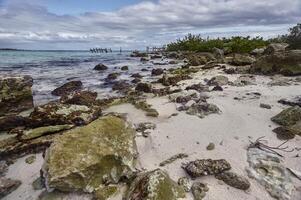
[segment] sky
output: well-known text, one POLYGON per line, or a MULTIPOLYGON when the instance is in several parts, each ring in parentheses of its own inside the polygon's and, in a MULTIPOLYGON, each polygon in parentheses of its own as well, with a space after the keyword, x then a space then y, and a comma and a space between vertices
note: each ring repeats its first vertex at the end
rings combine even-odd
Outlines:
POLYGON ((38 49, 83 50, 96 47, 100 47, 116 49, 143 49, 147 46, 160 46, 185 36, 189 33, 200 34, 204 37, 214 38, 218 37, 245 36, 249 35, 253 37, 259 36, 269 38, 282 34, 286 34, 289 28, 301 22, 301 0, 174 0, 55 0, 0 0, 0 48, 38 49))

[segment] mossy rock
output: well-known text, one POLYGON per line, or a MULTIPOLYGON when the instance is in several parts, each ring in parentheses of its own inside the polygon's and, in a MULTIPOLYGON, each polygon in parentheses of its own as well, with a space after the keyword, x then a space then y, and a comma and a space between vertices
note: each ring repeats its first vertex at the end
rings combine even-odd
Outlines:
POLYGON ((94 200, 106 200, 110 198, 115 195, 118 191, 118 187, 116 186, 103 186, 105 187, 101 187, 97 189, 96 190, 94 193, 94 200))
POLYGON ((185 198, 185 193, 184 189, 171 179, 167 173, 157 168, 156 170, 148 172, 143 173, 137 176, 131 184, 129 189, 126 195, 126 200, 175 200, 179 198, 185 198))
POLYGON ((47 151, 43 168, 48 188, 54 188, 61 191, 77 191, 92 192, 103 184, 112 183, 118 183, 121 178, 128 177, 132 174, 136 157, 135 132, 124 120, 114 116, 107 116, 98 119, 86 126, 70 130, 57 138, 47 151))
POLYGON ((291 107, 284 110, 275 116, 271 118, 272 121, 280 125, 285 126, 290 126, 295 124, 299 121, 301 120, 301 107, 297 106, 293 106, 295 107, 291 107))

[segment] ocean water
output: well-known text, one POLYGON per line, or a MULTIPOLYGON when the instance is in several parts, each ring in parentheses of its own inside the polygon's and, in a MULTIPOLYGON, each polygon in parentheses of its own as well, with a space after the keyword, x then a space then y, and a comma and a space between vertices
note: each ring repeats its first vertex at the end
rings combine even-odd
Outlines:
POLYGON ((35 104, 42 104, 57 98, 57 97, 51 95, 51 91, 69 81, 74 80, 81 80, 85 89, 87 89, 98 92, 99 98, 119 95, 115 92, 112 92, 111 85, 105 84, 105 79, 109 73, 116 72, 122 73, 118 80, 131 80, 131 74, 135 73, 139 73, 147 78, 150 78, 150 70, 147 72, 141 72, 141 68, 148 68, 149 69, 158 67, 167 68, 173 67, 175 66, 167 65, 161 66, 155 64, 157 63, 168 62, 168 60, 156 60, 152 62, 142 63, 139 58, 130 57, 130 52, 124 52, 120 54, 119 52, 105 53, 101 53, 95 54, 88 51, 0 51, 0 75, 29 75, 34 79, 33 90, 35 104), (109 69, 104 73, 93 70, 94 66, 100 63, 107 65, 109 69), (120 68, 125 65, 129 67, 129 71, 121 71, 120 68))

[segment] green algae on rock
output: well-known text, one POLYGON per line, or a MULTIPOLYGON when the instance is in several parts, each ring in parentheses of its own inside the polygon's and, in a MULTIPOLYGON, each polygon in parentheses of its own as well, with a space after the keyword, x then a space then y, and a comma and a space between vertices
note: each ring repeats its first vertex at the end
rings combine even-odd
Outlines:
POLYGON ((43 169, 46 180, 46 185, 48 189, 57 189, 61 191, 76 191, 93 192, 97 188, 103 184, 114 183, 118 183, 121 178, 131 176, 133 171, 136 156, 137 152, 134 138, 135 134, 134 130, 120 118, 113 116, 108 116, 97 119, 88 125, 71 130, 57 137, 46 153, 45 161, 43 169))
POLYGON ((157 168, 156 170, 139 174, 131 184, 125 199, 128 200, 175 200, 179 198, 185 198, 185 192, 182 187, 181 187, 175 182, 171 179, 167 173, 157 168))
POLYGON ((286 126, 290 126, 295 124, 299 121, 301 120, 301 107, 297 106, 293 106, 295 107, 291 107, 284 110, 275 116, 271 118, 272 121, 280 125, 286 126))
POLYGON ((136 108, 142 110, 146 112, 146 116, 154 117, 158 117, 159 114, 158 111, 153 108, 152 107, 151 105, 146 102, 146 100, 138 100, 136 101, 131 101, 131 102, 135 107, 136 108))
POLYGON ((27 164, 31 164, 35 162, 36 158, 36 157, 37 156, 33 155, 28 157, 25 159, 25 161, 27 164))
POLYGON ((98 188, 96 190, 94 193, 94 200, 106 200, 115 195, 118 191, 118 187, 116 186, 108 185, 110 186, 106 186, 98 188))

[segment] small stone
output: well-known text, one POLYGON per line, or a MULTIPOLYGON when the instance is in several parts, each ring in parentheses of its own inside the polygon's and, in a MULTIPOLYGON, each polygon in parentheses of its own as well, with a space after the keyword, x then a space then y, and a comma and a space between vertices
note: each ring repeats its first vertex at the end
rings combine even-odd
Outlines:
POLYGON ((215 144, 213 143, 209 143, 209 145, 205 148, 209 151, 216 149, 215 148, 215 144))
POLYGON ((272 108, 271 105, 262 103, 260 105, 261 108, 270 109, 272 108))
POLYGON ((37 180, 36 178, 32 184, 33 189, 36 190, 42 190, 45 186, 43 182, 41 177, 38 177, 37 180))
POLYGON ((4 197, 9 194, 15 190, 21 185, 21 181, 17 180, 9 179, 11 178, 0 177, 0 199, 4 197))
POLYGON ((194 199, 195 200, 201 200, 206 196, 206 192, 210 191, 209 190, 208 186, 207 185, 200 182, 195 182, 192 186, 191 188, 194 199))
POLYGON ((99 71, 103 71, 108 69, 108 67, 103 64, 99 63, 101 64, 96 65, 94 68, 94 70, 99 71))
POLYGON ((36 157, 37 156, 33 155, 28 157, 25 159, 25 161, 27 164, 31 164, 35 162, 36 158, 36 157))
POLYGON ((122 72, 123 71, 125 71, 129 70, 129 67, 128 66, 125 66, 121 67, 122 72))
POLYGON ((220 174, 217 174, 215 177, 220 180, 224 181, 228 185, 241 190, 246 190, 250 188, 250 183, 247 179, 232 172, 224 172, 220 174))
POLYGON ((191 189, 192 184, 191 184, 190 180, 186 177, 182 177, 178 179, 178 186, 179 184, 182 188, 183 186, 183 188, 185 192, 189 192, 191 189))

